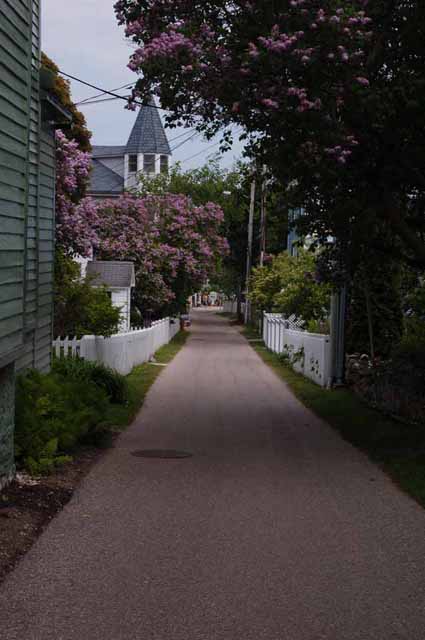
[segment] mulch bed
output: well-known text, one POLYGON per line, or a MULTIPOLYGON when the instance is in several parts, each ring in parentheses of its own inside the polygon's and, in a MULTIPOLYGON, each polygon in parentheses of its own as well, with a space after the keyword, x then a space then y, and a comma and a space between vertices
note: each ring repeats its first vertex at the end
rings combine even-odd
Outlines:
POLYGON ((68 463, 59 469, 54 474, 44 477, 34 478, 18 473, 15 481, 9 485, 0 492, 0 583, 4 580, 7 574, 14 569, 19 560, 32 546, 43 531, 54 517, 68 503, 77 487, 90 470, 96 461, 105 453, 104 449, 90 447, 79 451, 72 462, 68 463))

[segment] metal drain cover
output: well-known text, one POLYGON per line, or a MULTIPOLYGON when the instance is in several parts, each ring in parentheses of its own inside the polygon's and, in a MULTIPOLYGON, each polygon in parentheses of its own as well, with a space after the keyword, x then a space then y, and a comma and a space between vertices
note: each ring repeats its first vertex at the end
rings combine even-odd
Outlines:
POLYGON ((131 452, 131 455, 138 457, 156 459, 179 459, 192 457, 193 454, 189 452, 173 450, 157 449, 149 449, 145 450, 140 450, 131 452))

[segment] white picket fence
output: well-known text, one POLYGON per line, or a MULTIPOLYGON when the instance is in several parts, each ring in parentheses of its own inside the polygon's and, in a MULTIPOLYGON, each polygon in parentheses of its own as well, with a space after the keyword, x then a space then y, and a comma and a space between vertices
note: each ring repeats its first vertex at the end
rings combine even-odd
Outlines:
POLYGON ((84 359, 104 364, 122 374, 126 375, 131 372, 134 367, 149 361, 156 351, 164 345, 170 342, 180 329, 180 319, 165 318, 165 319, 154 322, 150 328, 135 330, 114 335, 108 338, 90 335, 84 336, 80 339, 72 338, 58 338, 53 343, 53 349, 56 357, 78 356, 84 359))
POLYGON ((321 386, 328 387, 332 381, 332 359, 331 340, 329 335, 315 334, 300 330, 289 328, 288 321, 280 314, 263 313, 263 340, 267 347, 272 351, 279 354, 288 354, 292 361, 293 368, 297 371, 321 386))

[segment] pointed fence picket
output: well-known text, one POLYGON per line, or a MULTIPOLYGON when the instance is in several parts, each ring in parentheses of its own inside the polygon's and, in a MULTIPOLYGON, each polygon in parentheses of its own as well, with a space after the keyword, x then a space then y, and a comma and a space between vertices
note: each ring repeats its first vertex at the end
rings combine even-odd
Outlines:
POLYGON ((74 337, 75 338, 64 337, 66 338, 58 338, 53 341, 53 349, 55 356, 59 358, 64 357, 77 357, 80 353, 81 340, 74 337))
POLYGON ((328 335, 310 333, 301 329, 294 318, 287 319, 280 314, 263 313, 263 340, 268 349, 278 354, 285 354, 292 363, 293 368, 319 385, 329 387, 332 381, 333 375, 331 339, 328 335))

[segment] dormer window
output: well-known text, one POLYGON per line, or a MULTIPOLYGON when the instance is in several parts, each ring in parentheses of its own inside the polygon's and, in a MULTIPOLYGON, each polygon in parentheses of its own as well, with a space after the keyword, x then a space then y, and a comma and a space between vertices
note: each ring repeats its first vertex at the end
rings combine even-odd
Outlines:
POLYGON ((136 155, 130 155, 129 158, 129 173, 137 173, 138 169, 138 156, 136 155))
POLYGON ((168 174, 169 168, 169 159, 168 155, 161 155, 160 158, 160 170, 162 174, 168 174))
POLYGON ((155 173, 155 155, 153 154, 145 154, 143 159, 144 161, 143 167, 144 173, 150 174, 151 173, 155 173))

